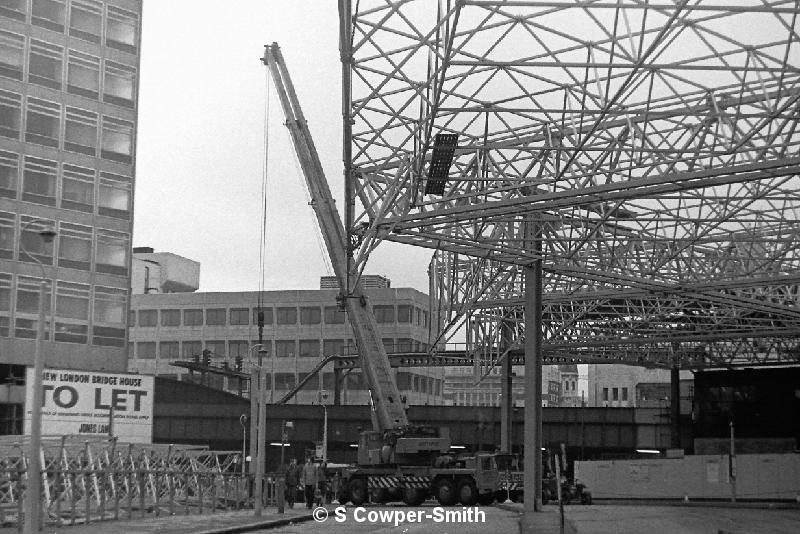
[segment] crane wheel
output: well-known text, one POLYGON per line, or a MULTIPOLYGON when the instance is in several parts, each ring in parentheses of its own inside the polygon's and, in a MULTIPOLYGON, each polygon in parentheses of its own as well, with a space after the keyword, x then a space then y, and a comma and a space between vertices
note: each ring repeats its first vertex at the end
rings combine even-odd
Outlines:
POLYGON ((370 491, 370 501, 377 504, 384 504, 389 502, 390 498, 389 491, 385 488, 376 488, 370 491))
POLYGON ((413 506, 417 506, 423 503, 425 499, 425 494, 422 489, 416 488, 405 488, 403 496, 403 501, 406 505, 413 506))
POLYGON ((479 494, 473 481, 469 479, 464 479, 459 482, 457 492, 458 498, 461 503, 466 506, 471 506, 476 504, 479 494))
POLYGON ((445 506, 451 506, 456 503, 457 497, 455 484, 451 479, 443 478, 436 483, 435 490, 435 496, 440 505, 445 506))
POLYGON ((493 492, 478 495, 478 504, 483 506, 487 506, 492 505, 495 501, 495 496, 493 492))
POLYGON ((368 495, 365 480, 360 478, 356 478, 351 480, 348 486, 350 499, 354 506, 359 506, 366 502, 368 495))

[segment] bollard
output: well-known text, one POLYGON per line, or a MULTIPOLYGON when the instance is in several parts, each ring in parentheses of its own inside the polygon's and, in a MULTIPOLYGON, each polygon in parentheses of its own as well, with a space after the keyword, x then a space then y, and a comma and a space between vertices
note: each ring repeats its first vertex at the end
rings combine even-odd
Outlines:
POLYGON ((284 513, 284 509, 285 497, 284 492, 285 484, 285 480, 283 476, 278 476, 277 479, 276 500, 277 506, 277 513, 282 514, 284 513))

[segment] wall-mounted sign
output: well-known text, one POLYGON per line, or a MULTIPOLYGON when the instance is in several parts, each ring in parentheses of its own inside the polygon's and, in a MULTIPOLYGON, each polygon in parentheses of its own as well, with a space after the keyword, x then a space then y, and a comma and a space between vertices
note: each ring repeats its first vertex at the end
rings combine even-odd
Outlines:
MULTIPOLYGON (((42 436, 61 436, 66 435, 96 437, 114 435, 122 442, 150 443, 152 438, 154 377, 123 373, 109 373, 89 371, 50 369, 44 369, 43 377, 42 436)), ((30 434, 31 409, 33 394, 33 368, 26 368, 25 433, 30 434)))

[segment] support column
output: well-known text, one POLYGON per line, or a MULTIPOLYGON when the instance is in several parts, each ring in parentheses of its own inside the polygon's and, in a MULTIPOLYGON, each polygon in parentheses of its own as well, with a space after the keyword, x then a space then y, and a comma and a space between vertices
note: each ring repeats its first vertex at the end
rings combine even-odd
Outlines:
POLYGON ((337 406, 341 405, 341 387, 342 375, 341 371, 338 367, 334 366, 333 375, 334 373, 334 388, 333 405, 337 406))
POLYGON ((251 406, 250 421, 250 432, 249 455, 251 459, 249 467, 249 473, 253 476, 256 472, 256 458, 258 446, 258 420, 259 414, 258 395, 260 390, 259 383, 259 374, 257 369, 253 368, 251 371, 250 386, 250 402, 251 406))
POLYGON ((677 356, 673 356, 673 364, 671 368, 671 393, 670 398, 671 408, 670 412, 671 434, 671 448, 677 449, 681 448, 681 426, 680 421, 681 417, 680 406, 680 385, 679 360, 677 356))
MULTIPOLYGON (((542 366, 542 259, 537 259, 525 268, 525 408, 524 435, 524 487, 533 498, 525 498, 523 509, 527 512, 542 511, 541 481, 542 477, 542 406, 541 402, 542 366)), ((528 220, 525 224, 525 229, 527 249, 541 257, 541 230, 536 221, 528 220)))
MULTIPOLYGON (((500 429, 500 451, 504 453, 510 453, 512 448, 512 410, 513 406, 512 387, 512 368, 510 354, 503 361, 501 366, 500 429)), ((512 326, 510 321, 504 320, 501 324, 501 351, 507 351, 512 342, 512 326)))

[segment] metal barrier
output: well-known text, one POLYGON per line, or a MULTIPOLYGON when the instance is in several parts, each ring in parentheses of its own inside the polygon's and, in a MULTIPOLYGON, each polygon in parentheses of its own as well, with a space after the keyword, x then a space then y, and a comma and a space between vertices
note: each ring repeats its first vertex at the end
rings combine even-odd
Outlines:
MULTIPOLYGON (((42 442, 42 524, 70 525, 138 517, 215 512, 219 510, 235 510, 253 507, 253 475, 242 473, 241 452, 213 451, 204 448, 180 446, 124 444, 115 440, 87 441, 79 442, 73 438, 66 437, 42 442)), ((16 526, 21 529, 23 522, 23 504, 28 478, 25 442, 0 441, 0 526, 16 526)), ((277 485, 280 474, 268 473, 264 479, 263 505, 277 506, 277 485)))

